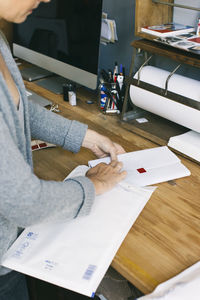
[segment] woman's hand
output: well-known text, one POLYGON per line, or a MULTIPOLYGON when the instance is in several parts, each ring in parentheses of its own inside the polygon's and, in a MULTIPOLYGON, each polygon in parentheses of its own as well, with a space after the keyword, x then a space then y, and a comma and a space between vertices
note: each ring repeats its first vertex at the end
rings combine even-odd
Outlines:
POLYGON ((122 167, 122 162, 115 161, 111 161, 111 163, 109 164, 101 163, 92 168, 87 171, 86 175, 93 183, 95 187, 96 196, 97 195, 101 194, 111 189, 118 183, 126 177, 127 172, 125 171, 121 171, 122 167))
POLYGON ((102 158, 109 155, 111 156, 111 160, 117 160, 117 155, 120 154, 125 153, 125 150, 119 144, 112 142, 109 138, 98 133, 92 130, 88 129, 84 138, 82 146, 87 148, 91 150, 98 158, 102 158))

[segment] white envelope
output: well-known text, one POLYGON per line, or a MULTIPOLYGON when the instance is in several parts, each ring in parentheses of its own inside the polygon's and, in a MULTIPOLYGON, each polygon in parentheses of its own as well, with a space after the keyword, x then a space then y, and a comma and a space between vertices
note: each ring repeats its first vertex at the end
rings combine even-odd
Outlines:
MULTIPOLYGON (((69 222, 52 224, 43 224, 27 228, 14 243, 4 256, 2 264, 4 266, 40 279, 85 295, 91 297, 93 296, 97 288, 125 237, 142 210, 156 187, 139 188, 122 183, 103 195, 97 196, 90 214, 87 216, 75 219, 69 222)), ((82 175, 89 169, 85 166, 80 166, 72 172, 70 177, 82 175)))
MULTIPOLYGON (((126 170, 128 175, 124 181, 130 184, 137 186, 144 186, 154 184, 187 176, 191 175, 190 171, 183 165, 178 157, 171 151, 165 146, 142 150, 141 150, 118 155, 118 160, 123 162, 123 169, 126 170)), ((111 158, 107 157, 106 158, 93 160, 88 162, 89 166, 93 167, 101 162, 109 163, 111 158)))
POLYGON ((177 136, 174 136, 169 139, 168 146, 169 146, 196 160, 200 162, 200 133, 193 131, 189 131, 185 133, 177 136))
POLYGON ((188 300, 188 299, 192 300, 196 300, 200 299, 200 261, 193 265, 176 276, 170 279, 163 283, 159 284, 151 294, 150 294, 137 299, 139 300, 188 300))

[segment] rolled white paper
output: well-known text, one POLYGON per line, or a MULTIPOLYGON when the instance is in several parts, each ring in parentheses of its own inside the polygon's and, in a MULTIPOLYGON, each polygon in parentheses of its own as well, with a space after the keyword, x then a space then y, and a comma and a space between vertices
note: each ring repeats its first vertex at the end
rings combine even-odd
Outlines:
MULTIPOLYGON (((133 104, 143 109, 151 112, 195 131, 200 132, 200 111, 198 110, 156 94, 153 93, 139 87, 131 85, 130 88, 130 97, 133 104)), ((170 79, 168 85, 168 91, 190 98, 200 103, 200 82, 196 80, 176 74, 174 74, 170 79)), ((145 66, 141 71, 140 76, 140 80, 158 87, 165 89, 165 84, 170 72, 151 66, 145 66)), ((138 78, 138 74, 137 72, 133 78, 138 78)))

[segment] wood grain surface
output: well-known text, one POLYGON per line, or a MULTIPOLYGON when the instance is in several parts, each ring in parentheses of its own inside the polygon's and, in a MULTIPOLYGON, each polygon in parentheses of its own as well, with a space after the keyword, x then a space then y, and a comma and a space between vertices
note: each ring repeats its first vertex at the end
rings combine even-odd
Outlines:
MULTIPOLYGON (((159 25, 171 22, 172 21, 173 11, 172 7, 165 5, 154 3, 150 0, 136 0, 135 9, 135 35, 137 36, 141 36, 147 38, 151 38, 150 35, 141 33, 141 27, 155 25, 159 25)), ((173 0, 166 0, 165 2, 173 3, 173 0)))

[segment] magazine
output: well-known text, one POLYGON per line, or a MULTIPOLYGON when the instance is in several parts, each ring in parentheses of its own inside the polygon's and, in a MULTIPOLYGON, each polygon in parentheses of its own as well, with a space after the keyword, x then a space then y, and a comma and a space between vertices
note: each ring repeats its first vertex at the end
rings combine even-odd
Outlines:
POLYGON ((173 37, 161 37, 154 39, 154 41, 167 45, 184 50, 197 54, 200 54, 200 36, 197 36, 195 32, 190 33, 186 34, 171 36, 173 37))
POLYGON ((199 36, 194 36, 189 38, 188 41, 193 42, 200 45, 200 36, 198 35, 199 36))
POLYGON ((189 42, 193 44, 192 47, 189 48, 189 51, 194 53, 196 54, 200 54, 200 37, 199 35, 197 36, 193 36, 193 37, 188 39, 189 42))
POLYGON ((161 37, 173 36, 178 34, 182 34, 189 33, 195 31, 195 28, 191 26, 187 25, 184 25, 176 23, 169 23, 165 24, 152 26, 146 26, 141 28, 141 32, 161 37))

